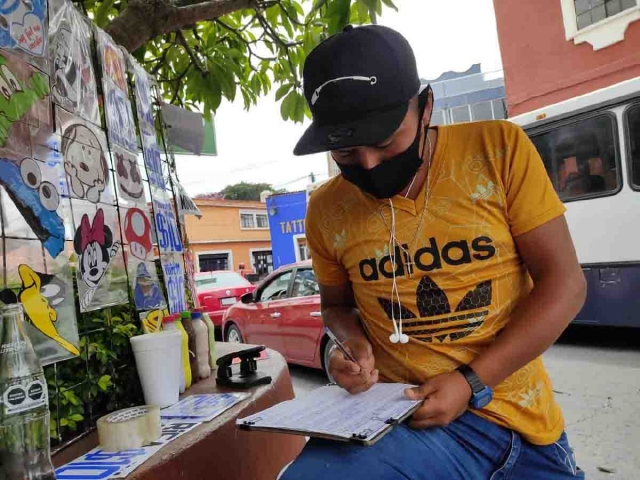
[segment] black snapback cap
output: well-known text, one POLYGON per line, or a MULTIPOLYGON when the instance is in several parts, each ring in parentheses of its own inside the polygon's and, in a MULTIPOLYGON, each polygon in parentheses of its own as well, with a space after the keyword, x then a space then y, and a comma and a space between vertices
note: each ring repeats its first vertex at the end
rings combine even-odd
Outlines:
POLYGON ((357 146, 378 144, 392 135, 402 122, 408 110, 409 100, 419 93, 420 83, 414 54, 407 40, 399 33, 387 27, 375 25, 364 26, 355 28, 349 25, 341 32, 330 37, 317 46, 309 55, 305 63, 303 73, 305 96, 313 116, 313 122, 300 139, 294 150, 294 155, 303 155, 357 146))

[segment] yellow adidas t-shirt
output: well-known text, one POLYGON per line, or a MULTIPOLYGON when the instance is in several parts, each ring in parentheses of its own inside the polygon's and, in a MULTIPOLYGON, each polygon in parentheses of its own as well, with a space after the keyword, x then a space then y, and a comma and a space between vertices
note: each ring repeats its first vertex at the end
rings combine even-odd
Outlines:
MULTIPOLYGON (((453 370, 461 364, 468 364, 489 346, 509 320, 511 311, 531 291, 532 282, 515 246, 514 238, 563 214, 565 209, 555 192, 535 147, 519 127, 505 120, 440 126, 428 181, 415 201, 397 196, 392 199, 396 214, 396 237, 411 255, 397 251, 397 281, 401 302, 394 312, 402 312, 403 330, 410 338, 409 344, 392 344, 388 339, 394 328, 391 319, 392 264, 389 253, 391 217, 389 200, 376 200, 339 176, 314 191, 310 199, 306 220, 306 233, 316 276, 321 285, 336 286, 351 282, 364 327, 372 344, 377 367, 385 381, 420 384, 432 376, 453 370), (428 189, 429 195, 422 230, 412 244, 428 189)), ((537 358, 504 381, 495 389, 493 402, 476 413, 498 424, 521 433, 529 442, 542 445, 556 442, 564 428, 564 421, 541 358, 537 358)))

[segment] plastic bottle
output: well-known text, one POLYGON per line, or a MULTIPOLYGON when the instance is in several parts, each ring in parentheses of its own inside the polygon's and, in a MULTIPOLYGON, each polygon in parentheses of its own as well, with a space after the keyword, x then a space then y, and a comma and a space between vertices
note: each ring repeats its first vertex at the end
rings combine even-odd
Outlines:
POLYGON ((201 312, 203 321, 207 327, 208 331, 209 351, 209 364, 213 374, 217 369, 217 365, 215 332, 215 327, 207 312, 202 308, 198 308, 193 311, 201 312))
POLYGON ((192 324, 196 333, 196 357, 198 368, 198 374, 199 380, 207 378, 211 375, 211 370, 209 364, 209 349, 208 330, 206 325, 202 319, 202 313, 194 310, 191 315, 192 324))
POLYGON ((49 416, 47 384, 40 362, 24 329, 24 312, 21 304, 7 306, 0 313, 0 480, 56 480, 55 472, 50 458, 49 429, 49 416))
POLYGON ((197 349, 196 333, 192 323, 190 312, 186 311, 181 313, 181 322, 188 336, 189 359, 192 377, 192 383, 196 383, 198 380, 198 369, 196 353, 197 349))
POLYGON ((182 339, 181 344, 181 358, 180 393, 183 393, 191 384, 191 375, 188 351, 188 338, 186 333, 180 322, 175 320, 179 320, 179 314, 172 314, 174 315, 169 315, 163 318, 163 330, 168 331, 180 331, 182 339), (187 379, 189 380, 188 385, 187 384, 187 379))

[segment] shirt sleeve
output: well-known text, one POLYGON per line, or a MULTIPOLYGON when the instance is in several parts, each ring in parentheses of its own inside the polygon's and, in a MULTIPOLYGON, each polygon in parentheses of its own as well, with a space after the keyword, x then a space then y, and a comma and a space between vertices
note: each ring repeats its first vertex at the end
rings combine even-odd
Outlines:
POLYGON ((508 143, 505 152, 505 161, 503 177, 510 228, 514 237, 524 234, 564 214, 566 208, 557 195, 540 156, 535 147, 523 130, 518 126, 512 124, 506 139, 508 143))
POLYGON ((323 232, 323 210, 320 196, 322 192, 316 191, 310 198, 305 221, 305 227, 307 244, 310 249, 313 269, 318 283, 328 286, 340 286, 346 284, 349 280, 348 273, 337 257, 337 253, 334 247, 328 244, 327 239, 323 232))

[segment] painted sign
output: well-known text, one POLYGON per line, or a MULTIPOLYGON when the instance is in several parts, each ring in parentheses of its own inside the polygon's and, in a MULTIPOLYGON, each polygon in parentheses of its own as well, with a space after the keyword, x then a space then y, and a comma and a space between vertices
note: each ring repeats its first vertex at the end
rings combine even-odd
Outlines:
POLYGON ((16 133, 13 128, 16 122, 23 122, 34 127, 39 127, 43 124, 50 125, 49 84, 49 78, 26 62, 5 52, 0 52, 0 147, 4 147, 10 138, 16 133))
POLYGON ((138 208, 129 208, 124 217, 124 228, 125 238, 130 247, 130 253, 136 258, 140 260, 146 260, 152 249, 152 228, 148 213, 138 208))
POLYGON ((154 198, 153 202, 156 227, 158 238, 158 245, 161 253, 183 253, 183 248, 180 233, 172 205, 168 200, 162 200, 154 198))
POLYGON ((1 0, 0 5, 0 48, 11 49, 18 49, 32 56, 41 57, 45 55, 45 50, 47 34, 46 28, 47 6, 46 0, 1 0))
POLYGON ((131 104, 126 94, 115 85, 110 77, 103 77, 103 86, 105 94, 105 107, 107 128, 109 137, 111 143, 119 145, 133 152, 137 151, 137 142, 135 130, 135 124, 132 113, 131 104))
POLYGON ((92 124, 64 111, 56 107, 56 126, 61 137, 60 150, 64 160, 64 168, 68 180, 70 193, 73 198, 84 199, 92 203, 116 203, 110 183, 110 178, 106 144, 104 132, 92 124))
POLYGON ((176 198, 178 207, 178 211, 180 216, 189 215, 193 215, 198 218, 202 218, 202 214, 194 202, 180 183, 176 181, 174 184, 177 190, 176 194, 176 198))
MULTIPOLYGON (((55 185, 57 178, 43 177, 44 163, 29 158, 25 158, 19 161, 8 158, 0 158, 0 182, 18 211, 33 233, 40 241, 51 257, 56 258, 64 249, 65 227, 64 222, 58 211, 60 206, 60 195, 55 185)), ((15 227, 5 225, 5 229, 15 227)))
POLYGON ((107 277, 107 273, 117 257, 122 266, 122 255, 120 251, 121 245, 119 241, 114 238, 114 229, 105 223, 105 214, 103 208, 98 208, 92 218, 85 213, 82 218, 74 236, 73 242, 74 250, 78 257, 78 263, 77 274, 80 308, 82 312, 90 311, 112 305, 124 303, 129 299, 126 290, 126 277, 124 289, 116 284, 109 285, 110 282, 103 282, 107 277), (96 293, 100 287, 101 294, 97 298, 96 293))
POLYGON ((136 108, 140 130, 144 133, 151 135, 155 135, 156 131, 153 113, 153 103, 151 93, 151 83, 147 72, 130 56, 130 63, 133 68, 135 84, 135 88, 136 108))
POLYGON ((161 155, 156 140, 155 134, 151 135, 142 134, 142 138, 143 154, 149 180, 151 186, 165 191, 166 185, 163 177, 161 155))
POLYGON ((55 259, 44 253, 38 240, 5 239, 7 287, 0 292, 0 300, 6 304, 21 302, 25 311, 26 331, 42 364, 48 364, 79 355, 79 341, 73 292, 73 284, 68 257, 63 253, 55 259))
POLYGON ((124 59, 124 55, 119 46, 115 44, 110 36, 101 29, 97 28, 97 40, 103 71, 103 79, 109 79, 125 96, 128 96, 128 89, 126 73, 126 68, 124 59))
POLYGON ((161 262, 164 275, 164 279, 168 297, 169 309, 170 313, 180 313, 188 309, 185 293, 185 280, 182 255, 170 254, 167 255, 161 254, 161 262))
POLYGON ((185 423, 177 422, 173 423, 163 421, 162 428, 162 434, 159 439, 144 447, 116 452, 104 452, 98 447, 68 464, 56 469, 56 479, 61 480, 98 480, 121 479, 125 478, 163 447, 198 426, 200 423, 185 423))
POLYGON ((112 157, 119 197, 130 202, 146 204, 146 199, 142 176, 136 155, 114 144, 112 147, 112 157))
POLYGON ((133 289, 134 302, 137 310, 147 310, 165 308, 166 304, 162 291, 159 280, 156 273, 156 268, 154 262, 135 262, 135 272, 130 272, 134 274, 134 291, 133 289))
POLYGON ((100 119, 95 75, 92 63, 91 50, 92 31, 85 17, 77 11, 69 0, 55 1, 60 4, 56 11, 52 13, 49 32, 49 45, 51 64, 51 86, 53 101, 67 110, 95 124, 100 125, 100 119))

